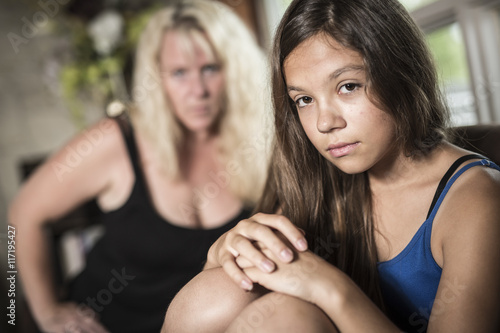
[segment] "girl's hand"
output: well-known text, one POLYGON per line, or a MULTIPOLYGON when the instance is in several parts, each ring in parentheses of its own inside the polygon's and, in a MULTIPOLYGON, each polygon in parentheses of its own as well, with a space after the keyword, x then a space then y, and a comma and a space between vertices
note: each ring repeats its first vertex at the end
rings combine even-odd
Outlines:
POLYGON ((46 312, 42 318, 38 320, 38 324, 42 332, 53 333, 66 333, 70 332, 89 333, 109 333, 109 331, 100 324, 94 311, 88 307, 80 306, 74 303, 63 303, 57 305, 46 312))
POLYGON ((332 277, 336 276, 337 269, 317 255, 310 251, 295 253, 295 259, 289 263, 282 263, 276 259, 274 254, 265 249, 263 251, 270 259, 275 260, 277 266, 275 270, 272 274, 266 274, 254 267, 249 267, 244 269, 244 273, 254 282, 270 290, 299 298, 305 301, 317 304, 318 298, 324 297, 323 293, 328 289, 325 284, 328 284, 332 277))
POLYGON ((243 272, 242 268, 236 262, 235 258, 241 257, 238 262, 244 262, 246 266, 253 265, 263 272, 268 273, 274 271, 277 261, 287 263, 293 260, 293 250, 275 232, 281 233, 288 242, 298 251, 305 251, 307 248, 307 243, 302 232, 285 217, 281 215, 258 213, 250 218, 239 222, 235 227, 224 234, 212 245, 209 251, 205 268, 206 269, 218 267, 222 267, 235 283, 239 285, 244 289, 251 290, 253 286, 252 280, 243 272), (269 253, 273 255, 273 259, 268 258, 260 249, 265 247, 269 253))

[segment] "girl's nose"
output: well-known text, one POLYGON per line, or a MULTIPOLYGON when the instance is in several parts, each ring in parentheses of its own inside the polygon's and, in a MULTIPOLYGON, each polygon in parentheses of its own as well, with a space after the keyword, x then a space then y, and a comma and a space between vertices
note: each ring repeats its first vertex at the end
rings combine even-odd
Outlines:
POLYGON ((336 128, 340 128, 345 127, 346 124, 344 118, 340 114, 340 113, 335 111, 333 107, 329 106, 324 106, 320 108, 317 120, 317 128, 320 133, 328 133, 336 128))

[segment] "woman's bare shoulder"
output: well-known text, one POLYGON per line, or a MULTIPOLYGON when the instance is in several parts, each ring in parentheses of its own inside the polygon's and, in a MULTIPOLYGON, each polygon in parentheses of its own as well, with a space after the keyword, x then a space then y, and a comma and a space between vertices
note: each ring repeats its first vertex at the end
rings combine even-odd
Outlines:
POLYGON ((23 185, 11 205, 14 210, 17 206, 21 212, 26 207, 31 207, 31 211, 43 218, 57 218, 85 200, 97 196, 107 189, 113 176, 124 160, 126 152, 119 126, 114 119, 102 119, 74 136, 71 140, 46 160, 28 179, 23 185))

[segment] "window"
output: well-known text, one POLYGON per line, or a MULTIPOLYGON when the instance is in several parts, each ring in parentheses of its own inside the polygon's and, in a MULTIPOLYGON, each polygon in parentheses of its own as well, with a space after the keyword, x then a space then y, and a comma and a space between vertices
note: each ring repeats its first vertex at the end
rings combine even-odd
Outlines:
POLYGON ((407 7, 417 23, 427 35, 430 47, 434 55, 441 78, 442 89, 446 94, 452 114, 453 125, 468 125, 480 123, 484 124, 500 122, 500 64, 498 60, 500 56, 500 17, 499 12, 500 0, 399 0, 407 7), (420 2, 414 8, 410 3, 420 2))
POLYGON ((478 122, 477 116, 475 110, 474 96, 471 88, 469 70, 464 42, 460 27, 457 23, 453 23, 427 34, 427 40, 434 57, 439 77, 440 85, 447 99, 448 105, 452 113, 452 124, 453 126, 474 124, 478 122))
POLYGON ((400 0, 401 3, 406 7, 408 11, 412 11, 430 3, 438 1, 436 0, 400 0))
POLYGON ((279 0, 280 4, 282 7, 282 8, 286 9, 288 6, 292 1, 293 0, 279 0))

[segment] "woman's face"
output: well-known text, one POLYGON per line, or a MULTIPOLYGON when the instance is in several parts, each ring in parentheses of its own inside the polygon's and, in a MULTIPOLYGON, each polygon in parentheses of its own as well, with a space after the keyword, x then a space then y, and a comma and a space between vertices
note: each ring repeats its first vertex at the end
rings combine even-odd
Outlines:
POLYGON ((327 35, 316 35, 303 42, 285 59, 284 66, 285 78, 289 96, 295 102, 301 123, 310 141, 323 156, 344 172, 351 174, 363 172, 373 167, 393 150, 395 138, 393 120, 388 114, 375 106, 369 99, 366 91, 367 79, 363 60, 359 53, 345 48, 327 35))
POLYGON ((160 68, 162 75, 162 82, 164 90, 172 106, 177 119, 191 132, 202 133, 208 132, 216 120, 221 110, 225 86, 225 81, 221 66, 215 57, 210 42, 200 35, 206 47, 204 49, 201 43, 191 36, 182 34, 175 31, 168 31, 164 34, 160 54, 160 68))

